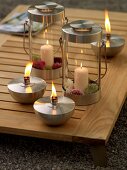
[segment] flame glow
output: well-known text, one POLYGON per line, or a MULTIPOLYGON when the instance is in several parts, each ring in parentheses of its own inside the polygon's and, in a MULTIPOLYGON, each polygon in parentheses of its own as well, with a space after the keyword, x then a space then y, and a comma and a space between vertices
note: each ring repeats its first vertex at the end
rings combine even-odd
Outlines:
POLYGON ((110 41, 108 39, 106 42, 106 47, 110 47, 110 41))
POLYGON ((47 46, 49 43, 48 39, 46 42, 47 46))
POLYGON ((51 97, 56 97, 57 95, 55 87, 53 81, 52 84, 52 90, 51 97))
POLYGON ((82 70, 82 61, 80 65, 80 66, 82 70))
POLYGON ((111 27, 109 17, 108 12, 109 11, 105 10, 105 25, 106 33, 110 34, 111 32, 111 27))
POLYGON ((81 54, 83 54, 83 50, 81 48, 81 54))
POLYGON ((31 62, 27 64, 25 70, 25 74, 24 75, 25 77, 29 77, 31 72, 32 66, 33 63, 31 62))

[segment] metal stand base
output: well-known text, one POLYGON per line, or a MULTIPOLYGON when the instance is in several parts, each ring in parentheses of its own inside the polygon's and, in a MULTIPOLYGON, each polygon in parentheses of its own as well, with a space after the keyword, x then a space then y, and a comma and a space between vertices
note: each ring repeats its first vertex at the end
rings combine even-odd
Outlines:
POLYGON ((62 68, 60 68, 49 70, 42 70, 34 68, 32 68, 32 75, 38 77, 43 78, 45 80, 51 80, 60 78, 62 75, 62 68))
POLYGON ((91 94, 81 95, 77 95, 73 94, 65 93, 65 96, 70 98, 76 102, 74 103, 78 106, 88 105, 98 102, 101 96, 101 90, 99 90, 96 92, 91 94))

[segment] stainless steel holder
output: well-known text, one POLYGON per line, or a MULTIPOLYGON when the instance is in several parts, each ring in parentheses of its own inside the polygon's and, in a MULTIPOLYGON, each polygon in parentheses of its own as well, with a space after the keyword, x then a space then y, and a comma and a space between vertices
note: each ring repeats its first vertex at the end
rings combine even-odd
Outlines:
MULTIPOLYGON (((111 58, 115 56, 121 52, 124 46, 125 42, 125 40, 121 37, 117 35, 111 34, 112 35, 104 34, 103 35, 103 41, 104 41, 106 45, 106 56, 107 58, 111 58)), ((98 48, 98 46, 96 42, 94 43, 92 43, 92 47, 95 52, 97 52, 98 48)), ((101 56, 105 56, 105 48, 103 47, 102 46, 101 52, 101 56)))
POLYGON ((23 78, 19 78, 11 80, 8 85, 8 89, 11 95, 14 99, 20 103, 28 104, 33 103, 38 99, 42 97, 46 89, 46 82, 43 80, 39 78, 35 77, 30 77, 30 84, 26 85, 25 83, 24 85, 24 80, 23 78))
POLYGON ((62 75, 62 69, 60 66, 60 68, 48 70, 42 70, 34 68, 32 68, 32 76, 34 76, 42 78, 45 80, 51 80, 60 78, 62 75))
POLYGON ((54 106, 51 102, 51 101, 50 97, 46 97, 38 99, 34 104, 33 106, 36 114, 40 116, 38 117, 41 117, 44 123, 46 123, 48 125, 57 126, 63 124, 68 121, 74 112, 75 106, 75 105, 74 101, 68 98, 63 96, 64 97, 58 97, 58 101, 56 105, 54 106))

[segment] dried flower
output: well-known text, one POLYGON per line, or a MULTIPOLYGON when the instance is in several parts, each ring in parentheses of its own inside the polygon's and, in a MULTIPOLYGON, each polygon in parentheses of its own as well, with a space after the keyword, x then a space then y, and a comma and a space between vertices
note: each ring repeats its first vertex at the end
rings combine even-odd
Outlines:
POLYGON ((34 61, 33 63, 33 67, 37 69, 41 69, 41 70, 45 69, 45 62, 43 61, 34 61))
POLYGON ((54 63, 52 67, 52 69, 56 69, 61 67, 61 63, 54 63))
POLYGON ((54 57, 54 63, 62 63, 62 58, 60 57, 54 57))
POLYGON ((79 95, 83 95, 83 94, 80 90, 76 89, 72 89, 70 92, 70 94, 79 95))

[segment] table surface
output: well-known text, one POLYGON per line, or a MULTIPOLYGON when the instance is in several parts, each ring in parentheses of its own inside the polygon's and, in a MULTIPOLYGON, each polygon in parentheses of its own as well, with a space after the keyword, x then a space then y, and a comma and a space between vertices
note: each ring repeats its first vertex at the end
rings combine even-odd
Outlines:
MULTIPOLYGON (((102 80, 102 90, 101 99, 98 103, 88 106, 76 106, 75 113, 67 123, 61 126, 57 127, 51 127, 44 124, 42 120, 37 117, 34 112, 32 105, 25 105, 17 103, 10 95, 7 88, 7 85, 10 80, 14 78, 18 78, 19 76, 23 76, 24 69, 26 64, 29 60, 29 56, 24 53, 22 42, 22 37, 0 34, 0 100, 0 132, 28 136, 58 140, 69 141, 81 142, 85 143, 100 142, 106 144, 111 134, 112 130, 119 115, 121 109, 126 98, 127 85, 127 52, 126 45, 122 52, 111 60, 108 60, 108 70, 106 76, 102 80)), ((66 8, 66 15, 70 21, 78 19, 89 19, 101 24, 104 29, 104 13, 103 11, 76 9, 66 8)), ((110 18, 112 29, 112 33, 120 35, 126 39, 127 37, 127 14, 118 12, 110 12, 110 18)), ((23 11, 27 9, 27 6, 21 5, 14 10, 9 15, 5 20, 9 17, 14 13, 23 11)), ((54 81, 59 95, 61 94, 61 79, 54 81)), ((45 95, 46 96, 51 94, 51 81, 47 81, 48 86, 45 95)))

